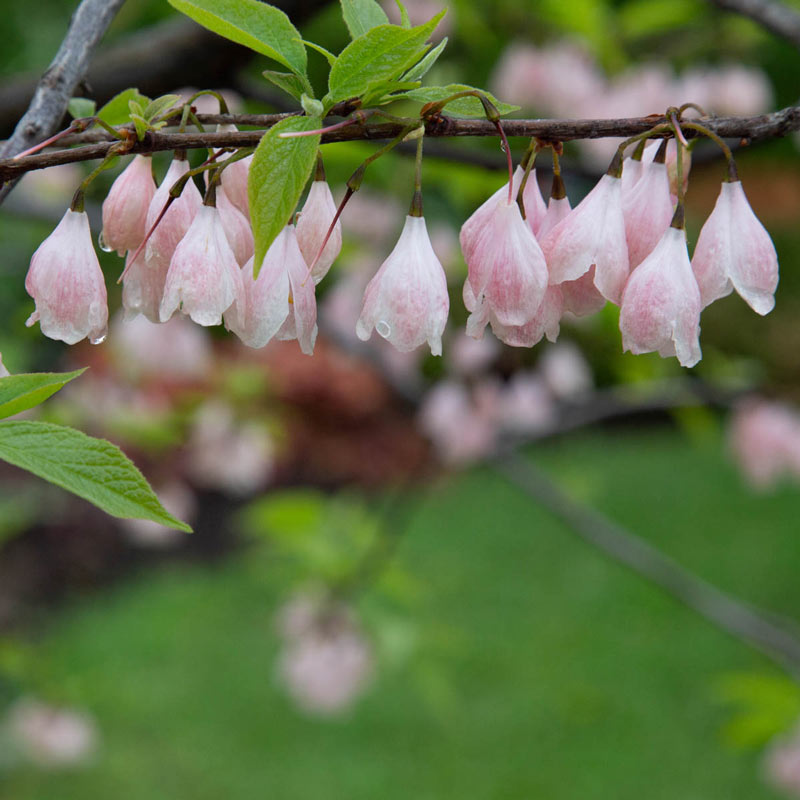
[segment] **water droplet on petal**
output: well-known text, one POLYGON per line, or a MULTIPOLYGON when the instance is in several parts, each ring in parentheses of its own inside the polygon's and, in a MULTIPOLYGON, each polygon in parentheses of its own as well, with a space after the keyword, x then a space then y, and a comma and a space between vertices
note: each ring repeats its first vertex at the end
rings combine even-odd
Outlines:
POLYGON ((101 344, 105 341, 107 337, 107 332, 95 337, 89 337, 89 342, 93 345, 97 345, 101 344))
POLYGON ((382 320, 377 323, 375 328, 378 334, 384 338, 388 338, 391 334, 391 326, 384 320, 382 320))
POLYGON ((108 253, 113 251, 113 248, 108 245, 105 241, 102 230, 98 236, 98 245, 101 251, 108 253))
POLYGON ((506 152, 506 148, 505 143, 502 139, 500 142, 500 147, 501 151, 505 153, 506 152))

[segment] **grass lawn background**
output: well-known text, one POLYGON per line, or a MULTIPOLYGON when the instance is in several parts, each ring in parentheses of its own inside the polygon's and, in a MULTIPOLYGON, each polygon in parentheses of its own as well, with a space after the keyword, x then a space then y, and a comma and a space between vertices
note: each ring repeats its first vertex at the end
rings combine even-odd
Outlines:
MULTIPOLYGON (((324 722, 298 713, 274 682, 277 643, 272 622, 278 594, 265 560, 245 553, 214 567, 180 566, 142 575, 103 594, 81 599, 55 617, 40 645, 40 659, 71 701, 89 709, 101 724, 103 747, 93 766, 68 772, 19 771, 0 777, 2 800, 234 800, 267 797, 282 800, 396 798, 512 798, 650 800, 758 800, 778 797, 760 781, 757 753, 736 753, 722 742, 719 731, 730 713, 715 700, 714 685, 728 672, 771 669, 768 662, 631 573, 605 559, 498 476, 483 468, 440 481, 423 495, 398 554, 425 590, 416 619, 424 646, 421 660, 436 665, 430 676, 418 665, 386 671, 350 715, 324 722)), ((748 493, 715 436, 693 442, 673 430, 612 430, 579 435, 534 449, 529 455, 577 498, 591 503, 704 577, 763 607, 797 617, 800 606, 800 493, 787 488, 765 498, 748 493)))

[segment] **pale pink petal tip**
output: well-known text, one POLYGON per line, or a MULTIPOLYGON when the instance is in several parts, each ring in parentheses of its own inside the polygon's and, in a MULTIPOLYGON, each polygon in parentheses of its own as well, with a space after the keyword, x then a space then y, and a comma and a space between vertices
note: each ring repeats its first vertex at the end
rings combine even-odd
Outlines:
POLYGON ((116 250, 119 255, 124 255, 126 251, 135 251, 143 242, 146 232, 146 221, 149 207, 157 188, 152 176, 152 159, 138 154, 123 172, 115 180, 102 206, 103 225, 101 246, 110 250, 116 250))
POLYGON ((622 300, 619 322, 623 340, 623 348, 635 354, 657 352, 664 357, 676 356, 683 367, 692 367, 701 359, 701 352, 699 343, 700 293, 692 272, 687 249, 685 231, 669 227, 653 251, 633 272, 626 286, 622 300))
POLYGON ((107 296, 104 278, 93 246, 87 213, 68 210, 52 234, 44 240, 32 257, 24 286, 36 303, 36 309, 25 324, 29 326, 38 321, 44 335, 73 345, 86 337, 96 345, 105 340, 108 320, 107 296))
POLYGON ((701 293, 703 307, 735 290, 758 314, 765 315, 775 307, 774 294, 778 284, 778 258, 771 238, 750 207, 740 181, 731 181, 723 183, 714 209, 701 230, 692 260, 692 265, 701 293))
POLYGON ((403 352, 408 352, 427 342, 433 355, 442 355, 442 337, 449 310, 449 298, 444 270, 432 247, 423 217, 407 216, 403 230, 395 247, 366 288, 362 310, 356 328, 357 336, 364 341, 369 339, 373 330, 403 352))

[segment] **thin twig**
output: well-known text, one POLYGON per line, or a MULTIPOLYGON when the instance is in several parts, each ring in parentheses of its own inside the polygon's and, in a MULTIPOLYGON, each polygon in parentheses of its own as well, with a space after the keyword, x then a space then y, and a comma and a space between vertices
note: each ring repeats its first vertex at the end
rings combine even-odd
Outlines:
POLYGON ((746 642, 795 675, 800 674, 800 638, 792 631, 793 623, 769 612, 757 609, 726 593, 687 570, 652 546, 595 510, 574 501, 540 470, 514 452, 494 462, 495 469, 551 513, 566 523, 573 532, 614 560, 628 567, 649 581, 656 584, 697 613, 735 637, 746 642))
POLYGON ((795 48, 800 49, 800 11, 775 0, 710 0, 713 4, 722 9, 740 14, 749 18, 771 32, 791 43, 795 48))
MULTIPOLYGON (((256 115, 215 115, 199 116, 202 124, 223 124, 258 125, 261 129, 230 132, 176 133, 149 132, 142 142, 134 143, 130 153, 145 153, 181 149, 256 146, 268 128, 285 118, 288 114, 256 115)), ((508 136, 527 137, 534 136, 544 140, 559 141, 632 136, 646 131, 663 121, 663 117, 653 115, 640 118, 572 120, 539 119, 505 120, 503 126, 508 136)), ((747 117, 721 117, 704 120, 704 125, 719 136, 752 141, 783 136, 792 131, 800 129, 800 106, 791 106, 772 113, 747 117)), ((0 160, 0 182, 10 181, 29 171, 74 162, 103 158, 112 143, 107 141, 96 142, 98 132, 89 132, 96 143, 73 148, 46 152, 15 160, 0 160)), ((493 123, 483 120, 443 118, 426 126, 426 136, 435 138, 452 137, 490 137, 499 135, 493 123)), ((384 140, 394 138, 402 131, 402 126, 394 123, 377 123, 364 125, 356 124, 322 135, 324 143, 360 140, 384 140)), ((689 139, 700 134, 687 129, 686 135, 689 139)), ((72 142, 85 141, 79 136, 74 136, 72 142)))

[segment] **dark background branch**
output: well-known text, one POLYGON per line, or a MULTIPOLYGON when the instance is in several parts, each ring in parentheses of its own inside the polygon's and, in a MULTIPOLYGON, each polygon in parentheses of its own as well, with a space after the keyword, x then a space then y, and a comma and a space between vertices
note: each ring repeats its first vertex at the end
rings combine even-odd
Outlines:
POLYGON ((723 10, 735 12, 751 19, 767 30, 788 41, 800 51, 800 12, 776 0, 709 0, 715 5, 723 10))

